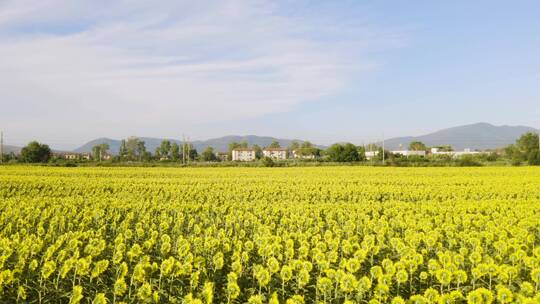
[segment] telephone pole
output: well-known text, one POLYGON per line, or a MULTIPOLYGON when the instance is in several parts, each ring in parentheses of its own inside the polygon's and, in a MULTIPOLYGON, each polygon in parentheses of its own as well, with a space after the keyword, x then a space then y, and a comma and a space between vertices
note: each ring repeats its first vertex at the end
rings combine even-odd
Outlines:
POLYGON ((183 133, 182 138, 182 163, 185 164, 185 144, 186 146, 185 140, 185 136, 183 133))
POLYGON ((190 162, 191 150, 190 139, 188 135, 187 140, 187 148, 186 146, 187 152, 187 161, 188 165, 190 162))
POLYGON ((382 144, 382 164, 385 165, 385 140, 384 135, 383 133, 382 144))

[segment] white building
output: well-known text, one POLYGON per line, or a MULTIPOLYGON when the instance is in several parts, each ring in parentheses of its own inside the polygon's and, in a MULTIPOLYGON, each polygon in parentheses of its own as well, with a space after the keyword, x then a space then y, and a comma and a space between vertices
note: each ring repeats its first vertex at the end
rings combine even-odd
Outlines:
POLYGON ((287 149, 283 148, 267 148, 263 149, 263 156, 279 160, 283 160, 287 159, 287 149))
POLYGON ((229 159, 229 153, 225 152, 218 152, 217 151, 216 156, 220 161, 228 161, 229 159))
POLYGON ((256 159, 256 153, 254 149, 246 148, 242 148, 244 149, 236 149, 232 150, 232 160, 235 161, 252 161, 256 159))
POLYGON ((406 157, 411 156, 424 156, 426 155, 426 151, 421 150, 423 151, 405 150, 399 150, 395 151, 391 151, 392 154, 406 156, 406 157))
POLYGON ((377 151, 366 151, 365 154, 366 159, 370 160, 371 159, 375 157, 379 154, 379 153, 378 149, 377 151))
POLYGON ((464 149, 464 151, 439 151, 439 148, 431 148, 431 154, 434 155, 448 155, 452 157, 456 158, 460 157, 464 155, 469 155, 480 154, 481 152, 476 151, 472 151, 469 149, 464 149))
POLYGON ((81 158, 82 156, 82 155, 78 153, 64 152, 61 152, 57 153, 53 153, 53 156, 56 158, 60 158, 68 160, 77 160, 81 158))
POLYGON ((297 150, 293 150, 292 153, 292 157, 296 159, 314 159, 317 157, 313 154, 303 154, 298 152, 301 152, 297 150))

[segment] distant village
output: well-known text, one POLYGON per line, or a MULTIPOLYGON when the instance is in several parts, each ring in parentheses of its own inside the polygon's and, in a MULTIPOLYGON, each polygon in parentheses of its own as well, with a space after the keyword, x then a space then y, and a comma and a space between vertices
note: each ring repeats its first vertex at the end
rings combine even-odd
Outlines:
MULTIPOLYGON (((262 150, 263 157, 268 157, 276 160, 299 159, 311 160, 323 157, 325 156, 321 154, 311 153, 302 153, 298 150, 292 150, 285 148, 266 148, 262 150)), ((390 154, 408 157, 410 156, 423 157, 430 155, 446 155, 452 157, 460 157, 466 155, 473 155, 483 153, 480 151, 471 151, 469 148, 462 151, 441 151, 441 148, 432 148, 427 151, 425 150, 420 151, 416 150, 395 150, 385 151, 390 154)), ((231 151, 232 161, 254 161, 258 159, 255 148, 244 148, 242 149, 235 149, 231 151)), ((374 151, 367 151, 363 150, 365 160, 371 160, 384 152, 378 150, 374 151)), ((228 160, 228 153, 220 153, 221 160, 228 160)))
POLYGON ((61 161, 74 163, 81 162, 169 162, 185 164, 196 162, 233 162, 242 163, 260 161, 265 165, 271 165, 275 162, 285 164, 289 161, 322 162, 359 162, 368 161, 374 164, 380 163, 384 164, 388 163, 397 165, 411 163, 425 164, 429 163, 467 165, 479 165, 485 162, 501 161, 501 164, 507 164, 518 165, 524 163, 532 165, 540 164, 539 135, 530 132, 522 135, 514 144, 498 149, 486 151, 467 149, 456 151, 450 146, 441 146, 429 147, 418 141, 413 141, 404 149, 385 149, 384 143, 358 146, 351 143, 337 143, 325 148, 314 145, 307 141, 302 142, 294 141, 287 147, 282 147, 277 140, 264 147, 253 145, 249 146, 248 142, 229 142, 227 151, 215 151, 213 147, 208 146, 201 152, 197 151, 191 143, 187 142, 178 143, 163 139, 153 152, 147 151, 145 142, 137 137, 131 137, 121 141, 118 153, 113 153, 107 143, 95 144, 92 148, 92 152, 81 153, 52 151, 48 145, 33 141, 21 149, 19 153, 3 153, 2 139, 0 135, 0 162, 40 163, 61 161))
MULTIPOLYGON (((233 161, 246 162, 255 161, 262 158, 269 158, 277 161, 282 160, 294 159, 311 160, 322 159, 326 157, 325 151, 315 148, 310 144, 306 147, 301 148, 295 147, 281 148, 278 144, 274 143, 272 147, 259 148, 255 147, 249 148, 245 147, 234 148, 227 152, 215 152, 210 148, 215 158, 209 157, 207 161, 233 161)), ((425 157, 431 155, 450 156, 448 157, 457 158, 466 155, 474 155, 488 152, 476 151, 469 149, 461 151, 454 151, 448 146, 427 148, 423 150, 384 150, 380 147, 372 145, 373 152, 367 147, 358 148, 359 160, 370 160, 378 157, 384 153, 395 156, 408 157, 425 157)), ((111 160, 116 156, 108 151, 103 151, 95 149, 100 152, 89 152, 82 153, 70 152, 56 152, 52 153, 52 157, 68 160, 102 160, 104 161, 111 160)), ((163 161, 175 159, 180 161, 180 157, 177 159, 168 153, 164 153, 156 152, 155 154, 160 155, 159 160, 163 161)))

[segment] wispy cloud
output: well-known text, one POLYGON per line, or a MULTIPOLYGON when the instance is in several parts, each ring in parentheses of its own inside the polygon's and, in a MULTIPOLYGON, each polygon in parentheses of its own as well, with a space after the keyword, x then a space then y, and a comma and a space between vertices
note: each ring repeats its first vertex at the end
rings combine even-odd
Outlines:
POLYGON ((351 74, 372 67, 372 62, 359 59, 366 48, 396 43, 399 39, 363 26, 336 26, 331 18, 318 18, 295 14, 281 14, 278 3, 263 1, 102 1, 44 0, 40 1, 0 1, 0 95, 0 119, 14 129, 46 124, 51 132, 65 131, 65 125, 70 123, 70 131, 91 136, 90 132, 120 136, 149 127, 153 132, 168 135, 166 129, 218 121, 238 120, 288 110, 299 104, 335 93, 346 85, 351 74))

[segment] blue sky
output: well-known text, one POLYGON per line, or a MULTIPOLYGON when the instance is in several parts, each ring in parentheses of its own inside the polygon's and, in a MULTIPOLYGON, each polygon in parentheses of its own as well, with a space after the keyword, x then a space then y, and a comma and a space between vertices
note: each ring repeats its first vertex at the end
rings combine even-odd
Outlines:
POLYGON ((32 139, 48 142, 54 147, 68 149, 97 137, 123 138, 131 135, 179 138, 183 132, 195 140, 232 134, 252 134, 305 139, 325 144, 337 141, 365 142, 385 137, 423 134, 443 128, 482 121, 496 124, 540 126, 540 21, 537 17, 540 1, 199 1, 134 1, 0 0, 0 109, 0 129, 5 130, 7 143, 20 145, 32 139))

